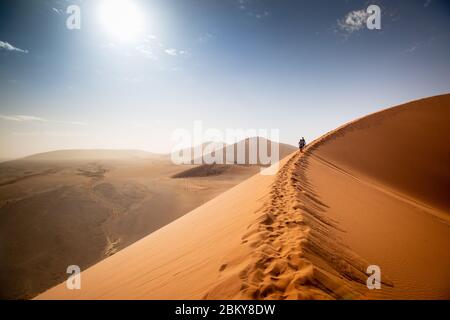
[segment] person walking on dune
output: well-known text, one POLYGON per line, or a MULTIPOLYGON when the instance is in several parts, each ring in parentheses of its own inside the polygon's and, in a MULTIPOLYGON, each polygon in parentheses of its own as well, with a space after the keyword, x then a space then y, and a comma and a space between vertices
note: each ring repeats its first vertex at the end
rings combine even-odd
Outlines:
POLYGON ((302 153, 305 146, 306 146, 306 142, 304 137, 302 137, 299 142, 299 148, 302 153))

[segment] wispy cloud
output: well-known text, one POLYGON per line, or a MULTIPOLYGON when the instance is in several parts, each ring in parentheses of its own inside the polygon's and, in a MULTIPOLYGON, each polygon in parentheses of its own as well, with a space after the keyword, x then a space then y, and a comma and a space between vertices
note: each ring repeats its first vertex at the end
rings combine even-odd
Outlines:
POLYGON ((184 50, 179 50, 172 48, 170 48, 165 50, 165 53, 171 56, 179 56, 187 54, 188 53, 184 50))
POLYGON ((87 125, 87 124, 83 122, 73 121, 54 121, 39 117, 27 115, 0 115, 0 120, 16 122, 22 123, 31 122, 39 122, 52 123, 63 124, 72 125, 83 126, 87 125))
POLYGON ((23 137, 47 136, 52 137, 85 137, 89 135, 87 133, 79 132, 69 132, 49 131, 33 131, 31 132, 14 132, 10 133, 14 136, 23 137))
POLYGON ((419 45, 420 44, 416 44, 412 46, 405 50, 405 52, 409 53, 413 53, 414 52, 418 49, 419 45))
POLYGON ((158 58, 153 49, 150 45, 146 44, 141 44, 136 47, 136 50, 141 54, 147 58, 151 59, 152 60, 158 60, 158 58))
POLYGON ((267 11, 265 11, 261 13, 255 13, 254 15, 257 19, 261 19, 269 16, 269 12, 267 11))
POLYGON ((47 120, 39 117, 23 115, 0 115, 0 119, 8 121, 21 122, 37 122, 35 121, 42 122, 47 122, 47 120))
POLYGON ((214 36, 210 33, 206 33, 202 35, 198 38, 198 42, 203 43, 204 43, 208 42, 214 38, 214 36))
POLYGON ((426 39, 417 42, 412 45, 406 49, 405 50, 406 53, 413 53, 415 52, 431 46, 436 42, 448 42, 450 39, 450 34, 448 33, 443 33, 441 34, 436 34, 431 36, 426 39))
POLYGON ((347 14, 346 16, 341 19, 338 20, 338 27, 342 30, 347 32, 350 33, 361 30, 362 29, 366 27, 367 20, 370 14, 368 13, 364 10, 355 10, 357 11, 352 11, 347 14))
POLYGON ((0 41, 0 50, 4 50, 12 52, 28 53, 28 50, 24 50, 16 47, 7 42, 0 41))
POLYGON ((172 48, 168 48, 170 49, 166 49, 165 52, 169 55, 173 56, 177 56, 177 50, 172 48))
POLYGON ((249 16, 253 17, 257 19, 261 19, 265 18, 269 16, 269 11, 265 10, 261 10, 262 8, 257 9, 255 4, 256 3, 250 0, 237 0, 237 4, 239 9, 243 12, 244 12, 249 16))
POLYGON ((152 60, 157 61, 164 55, 168 55, 173 57, 182 56, 188 55, 190 53, 186 50, 182 50, 176 49, 172 47, 166 46, 154 35, 148 35, 140 44, 135 47, 136 51, 141 54, 145 57, 152 60))
POLYGON ((431 3, 431 0, 426 0, 424 4, 424 7, 428 7, 431 3))

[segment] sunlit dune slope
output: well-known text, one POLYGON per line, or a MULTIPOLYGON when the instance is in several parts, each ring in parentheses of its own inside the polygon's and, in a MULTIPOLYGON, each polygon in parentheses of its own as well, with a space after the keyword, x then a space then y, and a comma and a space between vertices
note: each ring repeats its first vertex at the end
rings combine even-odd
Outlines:
POLYGON ((173 164, 168 156, 162 156, 140 151, 116 150, 65 150, 41 154, 0 164, 0 299, 25 299, 33 297, 66 279, 66 267, 73 263, 84 269, 95 264, 155 231, 255 174, 260 168, 241 166, 222 172, 220 176, 194 177, 187 179, 176 179, 170 178, 193 166, 181 166, 173 164))
POLYGON ((68 291, 64 283, 40 295, 38 299, 300 299, 449 298, 450 288, 450 235, 447 205, 449 144, 435 142, 435 138, 444 142, 449 133, 444 120, 448 119, 449 95, 421 100, 380 112, 351 123, 324 136, 312 143, 303 154, 296 152, 281 162, 278 174, 274 176, 257 175, 221 195, 140 241, 82 273, 82 290, 68 291), (382 290, 369 290, 366 285, 368 265, 378 265, 382 272, 382 290))
POLYGON ((331 161, 344 169, 350 169, 369 178, 377 181, 430 205, 450 211, 450 150, 448 140, 450 136, 450 95, 444 95, 413 102, 377 113, 348 125, 345 130, 339 131, 329 137, 326 144, 322 145, 316 154, 331 161))
MULTIPOLYGON (((155 232, 120 252, 82 273, 82 290, 68 291, 64 283, 44 293, 37 299, 184 299, 201 299, 214 286, 221 282, 221 274, 227 274, 230 270, 226 264, 229 256, 245 259, 251 249, 241 245, 242 237, 248 225, 258 217, 258 210, 262 208, 270 193, 270 187, 276 176, 265 176, 258 174, 205 204, 167 226, 155 232)), ((239 292, 239 284, 237 280, 235 287, 230 289, 234 292, 239 292)))

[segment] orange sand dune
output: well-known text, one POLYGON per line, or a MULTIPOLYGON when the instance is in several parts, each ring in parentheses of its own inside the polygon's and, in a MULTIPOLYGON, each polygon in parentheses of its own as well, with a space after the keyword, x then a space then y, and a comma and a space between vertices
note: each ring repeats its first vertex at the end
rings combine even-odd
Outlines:
POLYGON ((281 162, 281 168, 276 176, 257 175, 122 251, 96 265, 82 273, 82 290, 68 291, 64 283, 40 295, 38 299, 275 299, 323 299, 428 298, 446 299, 450 297, 450 222, 448 208, 450 148, 446 140, 449 135, 450 94, 414 102, 365 117, 330 133, 311 144, 304 154, 296 153, 281 162), (368 264, 378 265, 382 272, 382 290, 369 290, 366 286, 368 264))

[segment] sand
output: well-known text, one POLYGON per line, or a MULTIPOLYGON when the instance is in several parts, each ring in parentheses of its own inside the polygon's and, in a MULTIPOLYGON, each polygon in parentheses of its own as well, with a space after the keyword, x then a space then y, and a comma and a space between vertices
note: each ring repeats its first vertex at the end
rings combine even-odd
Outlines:
POLYGON ((233 168, 213 177, 191 177, 187 179, 173 179, 172 176, 197 166, 177 166, 171 163, 168 156, 164 157, 139 151, 99 150, 71 150, 43 154, 1 164, 0 173, 0 298, 13 299, 31 298, 56 285, 66 278, 67 265, 76 264, 84 269, 97 263, 171 222, 258 172, 258 167, 245 167, 233 168))
POLYGON ((450 295, 450 230, 448 204, 450 149, 445 140, 449 135, 450 94, 414 102, 380 112, 352 122, 320 138, 307 147, 305 153, 295 152, 281 162, 281 168, 276 176, 256 175, 134 244, 83 272, 81 290, 67 290, 64 282, 41 295, 36 299, 377 299, 418 299, 449 299, 450 295), (382 272, 382 290, 370 290, 366 287, 367 267, 372 264, 378 265, 382 272))
MULTIPOLYGON (((170 155, 160 155, 137 150, 62 150, 35 155, 0 165, 0 298, 15 299, 31 298, 66 279, 66 267, 75 264, 85 269, 120 251, 136 241, 148 235, 260 171, 259 165, 176 165, 171 162, 170 155)), ((284 156, 297 149, 291 145, 279 144, 280 154, 284 156)), ((248 156, 248 140, 242 142, 248 156)), ((237 148, 233 144, 226 148, 237 148)))
POLYGON ((369 298, 440 299, 450 299, 450 200, 447 193, 450 188, 450 146, 443 140, 450 135, 450 94, 417 101, 377 113, 357 121, 336 132, 319 143, 308 159, 309 165, 307 176, 321 197, 321 201, 328 205, 327 216, 339 222, 339 227, 346 231, 339 234, 345 243, 371 263, 380 266, 383 274, 392 280, 394 287, 383 286, 383 290, 366 293, 369 298))

